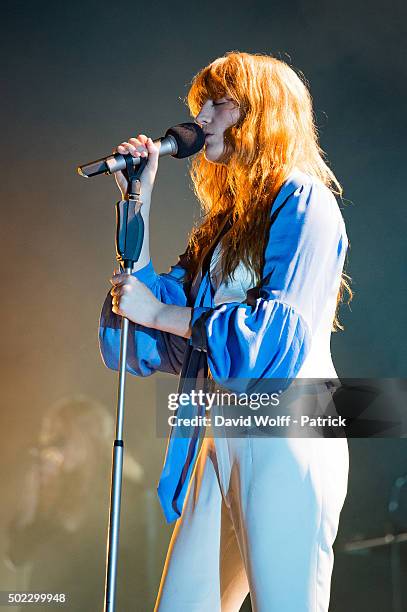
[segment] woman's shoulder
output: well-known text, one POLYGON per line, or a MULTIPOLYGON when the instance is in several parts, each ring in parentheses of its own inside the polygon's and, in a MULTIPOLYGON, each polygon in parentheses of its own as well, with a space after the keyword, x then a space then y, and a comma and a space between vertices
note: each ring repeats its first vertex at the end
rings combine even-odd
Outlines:
POLYGON ((283 184, 277 196, 276 200, 285 199, 291 195, 295 195, 299 196, 303 193, 308 194, 312 191, 321 198, 325 198, 328 200, 336 202, 336 198, 330 189, 317 177, 309 174, 299 169, 295 168, 289 175, 283 184))
POLYGON ((287 179, 283 184, 274 201, 271 211, 272 213, 281 207, 282 216, 288 216, 300 223, 305 220, 312 220, 318 225, 328 224, 337 226, 341 233, 346 233, 343 217, 336 198, 332 191, 318 178, 298 169, 296 169, 290 173, 287 179), (288 206, 285 205, 290 202, 288 206))

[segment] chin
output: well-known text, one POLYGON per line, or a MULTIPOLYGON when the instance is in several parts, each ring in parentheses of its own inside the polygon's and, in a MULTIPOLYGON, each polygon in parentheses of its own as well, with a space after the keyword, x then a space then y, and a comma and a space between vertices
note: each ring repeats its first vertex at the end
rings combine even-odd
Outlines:
POLYGON ((220 162, 218 163, 222 163, 220 161, 223 156, 223 151, 208 151, 206 148, 204 153, 206 160, 215 163, 220 162))

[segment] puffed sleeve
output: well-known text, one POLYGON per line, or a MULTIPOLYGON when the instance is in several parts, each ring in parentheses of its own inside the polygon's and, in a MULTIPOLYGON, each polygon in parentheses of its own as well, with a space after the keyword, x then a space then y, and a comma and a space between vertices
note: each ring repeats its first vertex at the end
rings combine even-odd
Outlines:
MULTIPOLYGON (((148 376, 157 371, 178 374, 181 370, 183 358, 188 339, 130 322, 129 327, 126 370, 133 375, 142 376, 148 376)), ((154 269, 151 259, 147 265, 132 274, 147 286, 158 299, 164 303, 182 306, 187 306, 187 284, 184 279, 186 271, 181 263, 185 254, 179 257, 177 264, 171 267, 167 273, 157 274, 154 269)), ((112 297, 109 292, 103 304, 99 322, 99 346, 104 364, 111 369, 118 370, 119 364, 121 328, 121 316, 112 312, 112 297)))
POLYGON ((246 388, 238 383, 244 379, 277 378, 283 380, 295 378, 307 355, 327 301, 335 302, 347 247, 347 239, 343 221, 338 205, 330 190, 317 180, 303 175, 303 181, 297 182, 285 200, 277 197, 270 216, 277 215, 270 228, 265 254, 262 282, 256 299, 222 304, 214 308, 197 307, 193 309, 191 320, 191 339, 193 346, 207 351, 208 363, 215 381, 225 387, 239 392, 246 388))

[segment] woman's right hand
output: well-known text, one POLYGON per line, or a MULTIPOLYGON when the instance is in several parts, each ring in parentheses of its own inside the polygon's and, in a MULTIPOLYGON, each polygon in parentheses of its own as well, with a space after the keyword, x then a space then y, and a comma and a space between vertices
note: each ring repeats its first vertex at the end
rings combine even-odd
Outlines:
MULTIPOLYGON (((148 156, 148 161, 144 169, 140 178, 141 186, 141 198, 142 202, 151 200, 151 194, 153 189, 158 166, 159 150, 160 146, 153 143, 152 139, 143 134, 139 134, 136 138, 130 138, 129 141, 122 142, 118 147, 113 150, 113 153, 125 154, 129 153, 134 157, 139 157, 143 158, 148 156)), ((123 173, 120 171, 115 173, 115 179, 122 195, 122 200, 126 197, 128 190, 128 182, 123 173)))

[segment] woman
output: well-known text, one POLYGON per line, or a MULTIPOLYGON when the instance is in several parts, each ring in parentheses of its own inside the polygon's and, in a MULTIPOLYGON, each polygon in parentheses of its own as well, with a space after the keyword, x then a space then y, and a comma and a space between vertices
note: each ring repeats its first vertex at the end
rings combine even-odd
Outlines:
MULTIPOLYGON (((141 179, 145 236, 142 253, 132 275, 116 274, 111 280, 113 287, 104 304, 100 325, 101 352, 107 367, 118 369, 120 315, 130 318, 128 372, 145 377, 157 370, 180 373, 184 354, 192 348, 206 355, 210 377, 227 387, 232 380, 301 377, 329 379, 336 376, 330 353, 330 332, 339 326, 335 310, 347 280, 341 276, 347 247, 347 239, 343 220, 331 188, 341 190, 336 178, 324 162, 314 126, 311 99, 305 84, 286 63, 266 55, 231 52, 211 63, 195 76, 187 98, 192 115, 205 133, 205 149, 193 159, 191 174, 196 193, 206 214, 191 234, 186 251, 168 273, 157 275, 150 260, 148 222, 151 194, 158 163, 158 148, 143 134, 119 145, 118 152, 149 158, 141 179), (210 258, 210 270, 195 276, 201 262, 210 258)), ((191 462, 182 464, 196 452, 196 447, 185 448, 170 437, 158 494, 168 520, 178 519, 173 533, 156 604, 156 611, 238 611, 249 590, 253 609, 258 612, 320 612, 328 610, 333 554, 332 548, 347 487, 348 451, 345 438, 204 438, 193 474, 191 462)), ((117 180, 125 199, 127 184, 122 175, 117 180)))

